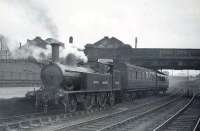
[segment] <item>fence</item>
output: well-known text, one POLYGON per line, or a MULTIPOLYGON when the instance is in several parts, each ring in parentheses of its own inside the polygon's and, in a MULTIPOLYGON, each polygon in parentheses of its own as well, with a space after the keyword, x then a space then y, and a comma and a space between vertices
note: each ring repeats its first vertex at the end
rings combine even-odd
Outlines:
POLYGON ((40 86, 41 84, 40 75, 39 73, 27 72, 12 72, 4 71, 0 71, 0 87, 16 86, 40 86))

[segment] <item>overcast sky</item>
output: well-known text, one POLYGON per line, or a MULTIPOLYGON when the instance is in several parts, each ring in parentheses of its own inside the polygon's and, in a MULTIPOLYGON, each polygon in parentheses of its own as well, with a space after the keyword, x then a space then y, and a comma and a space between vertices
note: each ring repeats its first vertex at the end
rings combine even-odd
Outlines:
POLYGON ((73 36, 77 45, 82 46, 87 43, 93 43, 106 36, 113 36, 121 40, 125 43, 129 44, 133 46, 135 35, 139 38, 138 42, 138 47, 147 48, 200 48, 199 38, 200 34, 200 0, 97 0, 23 0, 0 0, 0 33, 5 35, 13 40, 25 42, 26 39, 31 39, 38 35, 44 38, 51 37, 55 37, 61 41, 66 42, 69 36, 73 36))

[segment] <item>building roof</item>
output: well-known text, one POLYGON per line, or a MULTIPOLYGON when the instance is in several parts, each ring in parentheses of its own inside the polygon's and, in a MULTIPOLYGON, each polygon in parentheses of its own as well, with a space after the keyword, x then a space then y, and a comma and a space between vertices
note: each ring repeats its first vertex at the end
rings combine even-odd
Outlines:
MULTIPOLYGON (((49 43, 41 38, 42 37, 37 37, 32 40, 29 40, 28 38, 27 43, 30 47, 31 44, 31 46, 35 46, 45 49, 47 49, 47 46, 49 43)), ((23 46, 22 45, 22 47, 23 47, 23 46)))
POLYGON ((92 47, 97 48, 114 48, 127 47, 131 47, 129 45, 125 44, 121 41, 114 37, 108 38, 110 37, 105 36, 107 37, 105 37, 98 41, 93 44, 93 45, 90 44, 86 45, 92 47))

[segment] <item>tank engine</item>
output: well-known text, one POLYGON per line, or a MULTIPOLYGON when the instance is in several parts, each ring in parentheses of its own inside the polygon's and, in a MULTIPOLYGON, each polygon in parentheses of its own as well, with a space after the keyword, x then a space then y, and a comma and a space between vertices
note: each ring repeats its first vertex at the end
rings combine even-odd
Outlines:
POLYGON ((119 76, 119 72, 115 71, 111 72, 103 73, 89 67, 79 66, 74 66, 64 65, 59 62, 59 49, 60 43, 52 43, 52 62, 43 67, 41 71, 41 79, 44 86, 40 94, 42 94, 37 96, 39 99, 37 103, 42 100, 43 105, 56 104, 60 104, 64 105, 66 111, 72 112, 76 110, 78 104, 87 109, 89 109, 95 106, 104 107, 108 103, 112 106, 115 102, 115 93, 112 91, 120 91, 120 82, 119 77, 114 76, 119 76))
POLYGON ((65 111, 73 112, 76 111, 78 105, 86 109, 89 109, 95 106, 101 107, 105 107, 105 104, 114 105, 117 100, 121 100, 126 97, 133 99, 136 95, 150 91, 157 93, 161 91, 164 92, 168 89, 168 82, 167 75, 163 74, 163 73, 140 67, 132 65, 125 63, 105 64, 101 65, 106 69, 100 72, 99 67, 91 68, 95 66, 90 65, 80 66, 74 66, 64 65, 59 62, 59 47, 62 43, 52 43, 52 62, 43 67, 41 71, 41 79, 43 83, 43 88, 36 93, 36 102, 38 106, 40 102, 46 109, 50 104, 60 104, 64 106, 65 111))

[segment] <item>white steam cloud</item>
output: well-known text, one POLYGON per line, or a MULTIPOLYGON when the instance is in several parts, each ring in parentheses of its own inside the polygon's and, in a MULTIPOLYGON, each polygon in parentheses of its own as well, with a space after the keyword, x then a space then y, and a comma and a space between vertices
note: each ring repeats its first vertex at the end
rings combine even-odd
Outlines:
MULTIPOLYGON (((36 39, 27 41, 27 43, 20 48, 17 49, 12 52, 12 54, 13 58, 17 59, 21 59, 34 58, 37 60, 48 60, 51 58, 51 54, 52 52, 50 44, 52 41, 57 42, 59 42, 58 41, 51 38, 45 39, 47 40, 42 40, 42 39, 38 37, 36 41, 36 39), (44 48, 42 48, 30 43, 35 43, 35 44, 40 41, 42 41, 45 43, 49 43, 46 45, 46 49, 44 48)), ((87 57, 82 50, 78 49, 78 48, 71 44, 68 44, 64 46, 66 47, 61 47, 59 48, 60 56, 60 62, 67 65, 75 66, 79 63, 84 62, 82 63, 86 63, 88 59, 87 58, 87 57)))
POLYGON ((39 4, 37 1, 31 0, 8 0, 6 1, 11 3, 9 4, 13 4, 13 3, 26 13, 28 15, 26 15, 27 17, 22 19, 29 19, 29 22, 40 25, 44 28, 50 33, 52 37, 57 38, 58 38, 58 29, 52 18, 49 16, 48 11, 45 7, 41 2, 39 4))
POLYGON ((58 34, 58 29, 56 24, 50 13, 47 5, 41 1, 37 0, 1 0, 0 3, 0 14, 1 18, 0 27, 0 34, 1 34, 7 38, 8 38, 8 45, 10 50, 15 50, 18 46, 19 48, 19 42, 24 42, 27 38, 31 39, 37 36, 46 37, 52 37, 57 39, 59 37, 58 34))
POLYGON ((79 49, 72 45, 68 45, 64 48, 61 47, 60 50, 60 55, 62 63, 68 65, 75 66, 79 63, 82 62, 86 63, 88 60, 87 56, 83 53, 85 52, 79 50, 79 49))
MULTIPOLYGON (((59 38, 58 33, 58 29, 56 23, 55 23, 52 15, 49 11, 49 9, 47 5, 46 6, 47 2, 45 2, 38 0, 4 0, 0 2, 0 7, 1 9, 0 16, 2 16, 2 20, 0 26, 0 33, 8 38, 8 46, 10 50, 11 48, 13 58, 18 59, 22 59, 26 58, 33 57, 38 60, 40 60, 47 59, 51 57, 51 47, 49 46, 45 49, 32 45, 27 42, 23 48, 18 49, 20 40, 24 40, 27 39, 31 39, 37 36, 46 37, 51 37, 57 39, 59 38)), ((60 57, 66 60, 68 60, 68 62, 63 62, 69 64, 69 63, 73 65, 79 61, 86 62, 87 58, 84 53, 75 47, 73 46, 69 46, 66 48, 60 48, 60 57)))
POLYGON ((12 52, 12 57, 15 59, 25 59, 33 57, 34 58, 38 60, 45 60, 49 58, 50 56, 51 50, 49 46, 48 47, 47 49, 43 49, 39 47, 31 45, 29 47, 28 45, 22 48, 16 49, 12 52))

